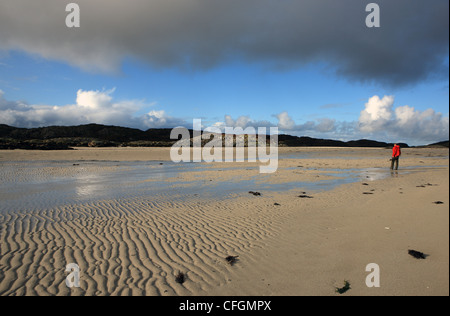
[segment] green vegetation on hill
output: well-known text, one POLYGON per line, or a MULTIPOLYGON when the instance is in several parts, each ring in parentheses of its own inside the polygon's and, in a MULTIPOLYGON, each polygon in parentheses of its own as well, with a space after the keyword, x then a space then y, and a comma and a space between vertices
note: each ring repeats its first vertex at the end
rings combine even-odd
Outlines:
MULTIPOLYGON (((89 125, 71 126, 54 126, 38 128, 18 128, 5 125, 0 125, 0 149, 30 149, 53 150, 70 149, 74 147, 171 147, 177 140, 170 139, 171 129, 150 129, 146 131, 131 128, 112 126, 108 126, 97 124, 87 124, 89 125)), ((314 147, 318 146, 323 147, 378 147, 383 148, 392 147, 393 144, 371 140, 358 140, 345 142, 336 140, 324 139, 319 139, 308 137, 300 137, 288 135, 278 135, 279 142, 279 146, 284 147, 314 147)), ((449 147, 449 141, 445 141, 425 146, 428 147, 449 147)), ((400 144, 402 148, 409 148, 408 144, 400 144)), ((203 144, 210 140, 203 140, 203 144)), ((194 132, 190 131, 191 138, 194 132)), ((247 145, 247 136, 244 143, 247 145)))

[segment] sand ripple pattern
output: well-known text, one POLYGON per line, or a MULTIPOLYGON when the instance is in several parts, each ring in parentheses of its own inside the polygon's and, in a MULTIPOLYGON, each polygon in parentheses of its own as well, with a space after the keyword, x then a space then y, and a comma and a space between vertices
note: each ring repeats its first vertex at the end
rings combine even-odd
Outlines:
POLYGON ((229 199, 220 201, 186 197, 161 196, 148 198, 134 198, 92 202, 76 205, 69 205, 48 209, 3 210, 0 214, 0 295, 190 295, 207 294, 209 289, 227 283, 232 269, 239 268, 228 265, 223 258, 229 255, 238 255, 242 258, 256 259, 251 257, 252 249, 264 247, 266 241, 277 236, 283 215, 275 211, 271 201, 254 204, 251 198, 229 199), (68 288, 65 283, 66 275, 65 268, 68 263, 77 263, 80 268, 80 288, 68 288), (178 285, 174 276, 180 271, 187 274, 187 282, 178 285))

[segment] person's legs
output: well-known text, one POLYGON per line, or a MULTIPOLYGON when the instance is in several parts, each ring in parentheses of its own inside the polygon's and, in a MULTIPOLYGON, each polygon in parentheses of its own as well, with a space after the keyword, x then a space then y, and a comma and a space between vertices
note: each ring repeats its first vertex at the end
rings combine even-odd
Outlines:
POLYGON ((395 166, 395 170, 398 170, 399 161, 399 157, 394 157, 396 158, 392 158, 391 163, 391 170, 394 170, 394 166, 395 166))
POLYGON ((398 169, 399 163, 399 157, 395 157, 394 159, 393 157, 391 169, 393 169, 394 171, 394 163, 395 165, 395 170, 399 170, 398 169))

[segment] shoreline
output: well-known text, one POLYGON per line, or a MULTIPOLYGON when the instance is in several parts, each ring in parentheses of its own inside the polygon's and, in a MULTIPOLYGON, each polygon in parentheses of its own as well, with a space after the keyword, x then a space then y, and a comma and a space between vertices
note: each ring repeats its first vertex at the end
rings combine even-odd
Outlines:
MULTIPOLYGON (((101 148, 79 147, 72 150, 25 150, 21 149, 7 150, 0 150, 0 162, 25 161, 170 161, 170 147, 107 147, 101 148)), ((338 153, 341 157, 359 159, 364 157, 381 158, 389 158, 391 153, 391 149, 367 147, 368 148, 352 147, 279 147, 279 152, 280 156, 299 155, 300 159, 303 153, 316 153, 320 154, 326 158, 335 158, 338 153)), ((409 155, 409 158, 415 158, 411 156, 423 157, 431 153, 435 153, 435 158, 449 158, 449 148, 406 148, 402 149, 404 157, 409 155)))
MULTIPOLYGON (((420 156, 405 157, 399 168, 421 161, 432 166, 446 166, 410 173, 402 170, 390 177, 340 185, 332 190, 312 193, 299 190, 264 192, 262 196, 243 194, 224 200, 192 195, 188 197, 172 192, 152 196, 100 200, 49 208, 24 205, 21 210, 0 213, 0 295, 215 295, 246 296, 286 295, 290 296, 337 295, 334 290, 348 280, 352 289, 344 295, 448 295, 449 238, 448 215, 448 150, 420 150, 420 156), (69 289, 65 284, 65 265, 75 261, 81 268, 81 287, 69 289), (381 288, 367 288, 365 266, 370 263, 379 263, 381 271, 381 288), (429 254, 426 260, 417 260, 408 255, 409 248, 429 254), (174 278, 178 272, 186 273, 186 283, 178 284, 174 278), (225 261, 226 256, 240 256, 232 267, 225 261), (299 198, 304 193, 312 198, 299 198), (432 204, 439 200, 443 205, 432 204)), ((322 158, 296 159, 280 159, 280 172, 271 177, 260 178, 263 182, 277 181, 282 183, 298 176, 315 182, 322 175, 318 169, 327 167, 366 166, 384 157, 386 150, 337 150, 342 154, 360 157, 353 159, 333 159, 336 149, 307 149, 322 158), (303 174, 294 174, 291 168, 298 168, 301 161, 303 174)), ((220 175, 214 170, 205 170, 185 176, 184 180, 194 180, 198 183, 215 175, 215 181, 229 182, 233 177, 261 177, 254 171, 224 167, 220 175)), ((123 152, 112 155, 107 151, 89 151, 90 155, 108 155, 109 159, 124 157, 123 152)), ((15 161, 25 161, 35 156, 25 152, 21 157, 16 152, 15 161)), ((168 154, 156 149, 153 157, 158 159, 168 154)), ((0 150, 0 161, 6 162, 7 156, 0 150)), ((304 153, 306 149, 302 148, 285 152, 304 153)), ((144 150, 138 156, 143 157, 151 152, 144 150)), ((56 170, 43 170, 47 176, 56 170)))

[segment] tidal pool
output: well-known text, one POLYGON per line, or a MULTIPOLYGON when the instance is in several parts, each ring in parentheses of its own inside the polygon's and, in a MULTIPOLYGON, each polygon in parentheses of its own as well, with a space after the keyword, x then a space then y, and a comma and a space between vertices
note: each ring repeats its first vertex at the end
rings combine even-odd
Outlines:
POLYGON ((172 195, 178 199, 183 197, 210 198, 226 198, 241 194, 246 194, 250 191, 273 192, 287 191, 294 189, 311 192, 329 190, 339 185, 361 181, 372 181, 425 169, 425 166, 403 168, 398 172, 393 172, 385 168, 357 169, 314 169, 327 176, 327 180, 303 181, 300 176, 297 181, 278 183, 266 183, 256 176, 252 178, 243 180, 236 178, 231 181, 204 180, 184 181, 177 176, 187 172, 207 170, 211 171, 227 170, 227 168, 213 168, 205 163, 141 162, 87 161, 77 162, 50 162, 24 162, 4 163, 0 164, 0 212, 8 211, 50 208, 104 200, 115 200, 163 195, 170 199, 172 195))

